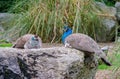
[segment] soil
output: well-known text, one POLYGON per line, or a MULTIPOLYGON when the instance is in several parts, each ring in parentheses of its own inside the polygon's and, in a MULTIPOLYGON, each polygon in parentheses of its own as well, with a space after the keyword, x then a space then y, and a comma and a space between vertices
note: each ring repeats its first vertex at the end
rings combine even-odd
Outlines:
POLYGON ((113 72, 108 70, 98 70, 96 74, 95 79, 116 79, 113 72))

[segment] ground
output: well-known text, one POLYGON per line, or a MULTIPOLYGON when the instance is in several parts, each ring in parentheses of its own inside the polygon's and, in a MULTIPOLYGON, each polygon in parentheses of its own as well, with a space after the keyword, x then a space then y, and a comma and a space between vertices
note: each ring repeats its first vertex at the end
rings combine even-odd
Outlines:
POLYGON ((112 71, 106 70, 98 70, 96 74, 96 75, 95 79, 116 79, 112 76, 114 76, 112 71))

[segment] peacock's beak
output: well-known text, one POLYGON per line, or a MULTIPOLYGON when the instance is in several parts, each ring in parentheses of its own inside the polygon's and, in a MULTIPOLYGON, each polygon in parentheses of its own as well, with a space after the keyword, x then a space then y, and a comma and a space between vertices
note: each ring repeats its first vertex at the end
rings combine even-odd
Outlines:
POLYGON ((68 29, 63 29, 63 32, 66 32, 67 30, 68 29))

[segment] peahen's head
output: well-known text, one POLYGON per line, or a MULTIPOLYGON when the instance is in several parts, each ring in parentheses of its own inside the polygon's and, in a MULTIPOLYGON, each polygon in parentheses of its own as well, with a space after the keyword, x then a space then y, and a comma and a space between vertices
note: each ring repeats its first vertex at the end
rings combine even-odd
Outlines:
POLYGON ((30 39, 33 41, 38 41, 38 37, 39 36, 35 35, 30 39))
POLYGON ((62 42, 64 45, 65 38, 71 34, 72 34, 72 29, 68 26, 64 26, 63 31, 64 31, 62 35, 62 42))

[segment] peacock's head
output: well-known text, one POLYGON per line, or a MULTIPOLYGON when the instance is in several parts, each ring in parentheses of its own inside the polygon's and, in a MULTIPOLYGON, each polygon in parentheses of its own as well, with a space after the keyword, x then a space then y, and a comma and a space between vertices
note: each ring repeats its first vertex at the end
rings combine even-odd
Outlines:
POLYGON ((72 35, 72 29, 67 25, 63 27, 63 31, 64 31, 62 35, 62 42, 64 43, 66 37, 70 35, 71 33, 72 35))
POLYGON ((63 27, 63 31, 66 32, 72 31, 71 30, 71 28, 67 25, 63 27))

